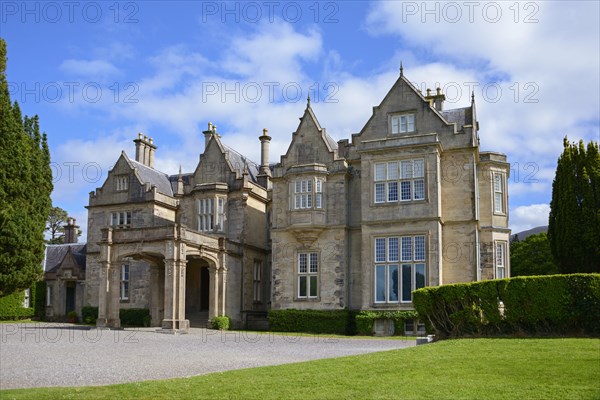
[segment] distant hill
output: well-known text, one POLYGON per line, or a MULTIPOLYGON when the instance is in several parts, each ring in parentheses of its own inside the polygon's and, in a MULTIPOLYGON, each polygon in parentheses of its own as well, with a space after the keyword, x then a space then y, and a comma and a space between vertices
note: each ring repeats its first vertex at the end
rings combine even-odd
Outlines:
POLYGON ((524 231, 511 235, 511 241, 517 234, 518 236, 519 241, 521 241, 525 239, 529 236, 535 234, 537 234, 548 231, 548 227, 547 225, 545 226, 540 226, 524 231))

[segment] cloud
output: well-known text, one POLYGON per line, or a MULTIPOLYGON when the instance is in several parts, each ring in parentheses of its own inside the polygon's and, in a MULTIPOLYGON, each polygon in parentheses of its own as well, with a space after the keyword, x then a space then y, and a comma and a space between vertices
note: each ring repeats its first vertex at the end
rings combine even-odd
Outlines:
POLYGON ((108 61, 98 59, 94 60, 68 59, 63 61, 59 67, 63 72, 81 77, 103 79, 117 75, 121 73, 119 69, 108 61))
POLYGON ((533 204, 525 206, 518 206, 510 211, 510 227, 513 234, 539 226, 548 225, 548 221, 550 209, 549 204, 533 204))

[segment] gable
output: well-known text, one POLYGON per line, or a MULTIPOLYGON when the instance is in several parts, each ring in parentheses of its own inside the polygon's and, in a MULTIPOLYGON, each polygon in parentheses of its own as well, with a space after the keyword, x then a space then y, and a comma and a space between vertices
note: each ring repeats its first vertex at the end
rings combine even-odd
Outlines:
POLYGON ((297 130, 293 133, 291 142, 285 155, 281 157, 281 162, 285 169, 295 165, 300 165, 314 163, 326 164, 332 162, 336 157, 337 149, 337 145, 333 139, 327 135, 326 130, 321 127, 309 104, 300 120, 297 130))

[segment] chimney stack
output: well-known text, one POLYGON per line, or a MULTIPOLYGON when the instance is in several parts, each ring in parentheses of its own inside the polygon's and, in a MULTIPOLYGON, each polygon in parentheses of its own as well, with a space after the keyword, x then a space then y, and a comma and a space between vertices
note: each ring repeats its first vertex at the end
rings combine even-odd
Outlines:
POLYGON ((76 220, 72 218, 68 218, 67 221, 67 225, 64 225, 64 243, 66 244, 77 243, 78 241, 78 237, 79 227, 80 226, 76 225, 76 220))
POLYGON ((445 99, 445 95, 441 93, 441 88, 437 86, 436 90, 436 94, 434 95, 431 94, 431 89, 427 89, 427 96, 425 97, 429 102, 436 110, 441 111, 443 110, 443 103, 445 99))
POLYGON ((136 161, 151 168, 154 168, 154 162, 156 146, 154 145, 152 137, 151 139, 141 133, 138 133, 138 138, 133 141, 136 145, 136 161))
POLYGON ((265 127, 263 133, 259 138, 261 142, 261 164, 259 174, 263 174, 269 176, 271 175, 269 164, 269 152, 270 142, 272 138, 268 135, 268 131, 265 127))
POLYGON ((216 126, 213 125, 212 122, 208 122, 208 127, 206 131, 203 131, 204 136, 205 140, 205 149, 207 148, 209 143, 212 136, 212 135, 216 133, 216 126))

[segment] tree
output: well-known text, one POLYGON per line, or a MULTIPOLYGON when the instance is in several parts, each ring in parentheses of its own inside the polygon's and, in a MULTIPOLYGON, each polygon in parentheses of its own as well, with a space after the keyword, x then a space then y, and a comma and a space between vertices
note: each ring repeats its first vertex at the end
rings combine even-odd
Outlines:
POLYGON ((569 142, 565 136, 563 152, 559 158, 554 181, 550 206, 548 237, 553 255, 562 273, 591 272, 600 272, 600 156, 598 144, 592 141, 586 147, 581 139, 578 144, 569 142))
POLYGON ((53 244, 64 243, 64 225, 67 221, 68 216, 67 211, 59 207, 52 207, 50 211, 46 225, 45 231, 50 234, 50 239, 46 242, 53 244))
POLYGON ((39 120, 37 116, 23 118, 18 103, 11 103, 6 76, 6 42, 0 38, 0 297, 31 286, 42 275, 41 264, 44 252, 44 235, 45 223, 51 206, 50 195, 52 188, 52 176, 50 166, 50 157, 46 135, 40 133, 39 120))
POLYGON ((532 235, 520 242, 517 237, 510 243, 511 276, 543 275, 558 274, 559 272, 558 266, 554 260, 546 232, 532 235))

